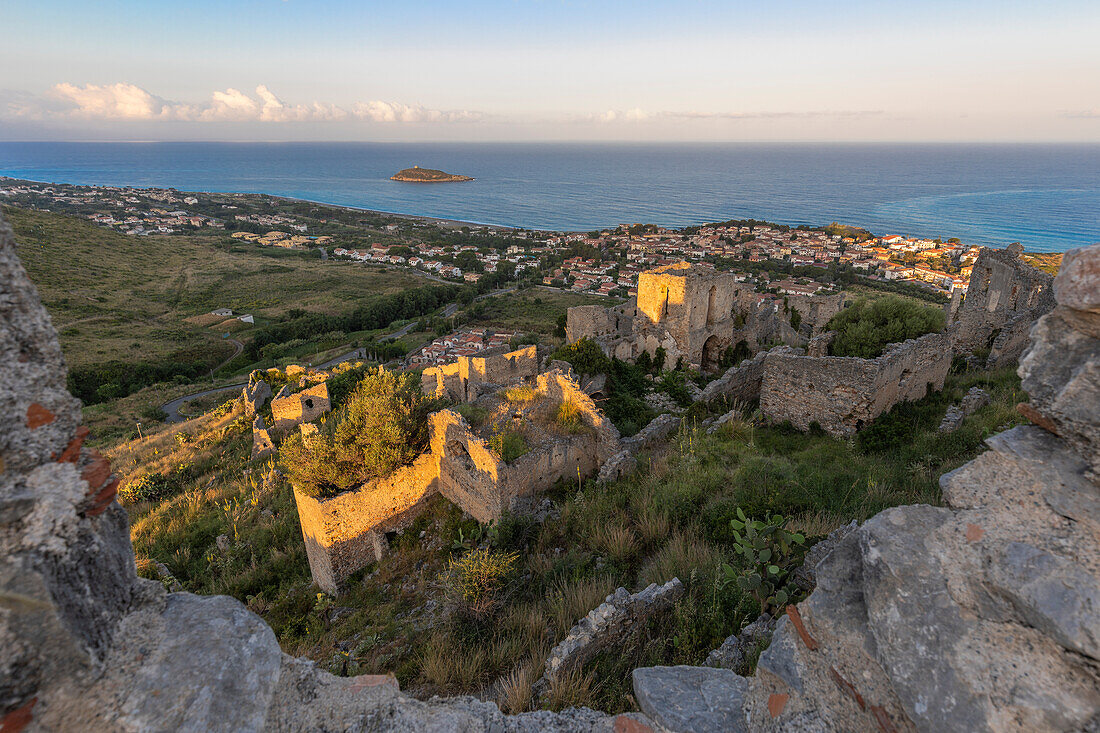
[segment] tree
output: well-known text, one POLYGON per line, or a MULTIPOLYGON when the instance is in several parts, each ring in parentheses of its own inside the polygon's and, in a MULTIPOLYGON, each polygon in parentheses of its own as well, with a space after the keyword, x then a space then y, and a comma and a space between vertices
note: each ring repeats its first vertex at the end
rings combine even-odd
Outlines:
POLYGON ((827 328, 838 332, 830 348, 831 355, 870 358, 879 357, 887 345, 942 330, 944 323, 944 311, 940 308, 925 306, 893 296, 889 296, 873 301, 861 298, 829 320, 827 328))

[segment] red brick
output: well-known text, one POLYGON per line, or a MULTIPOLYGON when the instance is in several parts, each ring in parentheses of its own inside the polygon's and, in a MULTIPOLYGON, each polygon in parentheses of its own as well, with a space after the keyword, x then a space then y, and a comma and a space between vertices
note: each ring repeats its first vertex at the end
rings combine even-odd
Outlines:
POLYGON ((789 699, 789 694, 773 693, 768 697, 768 711, 772 718, 775 718, 782 714, 786 704, 789 699))
POLYGON ((33 429, 52 423, 57 417, 49 410, 38 403, 32 403, 28 408, 26 414, 26 423, 28 428, 33 429))
POLYGON ((18 733, 24 729, 33 718, 32 710, 38 698, 32 698, 31 700, 20 707, 6 714, 0 722, 0 733, 18 733))

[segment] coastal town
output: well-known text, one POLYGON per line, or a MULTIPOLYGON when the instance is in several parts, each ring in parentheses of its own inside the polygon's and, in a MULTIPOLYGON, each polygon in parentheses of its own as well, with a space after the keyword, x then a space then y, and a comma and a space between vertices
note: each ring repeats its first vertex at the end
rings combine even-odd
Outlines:
POLYGON ((979 247, 953 239, 933 239, 894 234, 878 235, 838 223, 820 227, 794 226, 747 220, 676 229, 648 224, 634 224, 584 233, 462 226, 462 243, 453 243, 438 234, 455 231, 432 221, 376 214, 367 223, 362 212, 312 203, 309 216, 303 216, 290 200, 258 195, 189 193, 166 189, 49 184, 0 177, 0 202, 77 214, 97 224, 133 236, 209 233, 223 232, 239 243, 302 250, 320 249, 327 256, 392 267, 415 269, 438 279, 475 283, 494 273, 548 287, 592 295, 625 298, 636 294, 639 272, 683 260, 753 273, 770 281, 766 287, 790 294, 812 294, 821 286, 813 282, 813 271, 840 268, 871 281, 909 283, 946 297, 965 290, 979 247), (792 272, 805 276, 799 279, 779 277, 792 272))

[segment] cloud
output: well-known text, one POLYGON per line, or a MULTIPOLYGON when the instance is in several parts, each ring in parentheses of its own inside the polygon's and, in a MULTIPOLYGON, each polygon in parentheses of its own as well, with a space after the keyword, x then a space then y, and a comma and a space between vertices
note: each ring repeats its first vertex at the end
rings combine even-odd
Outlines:
POLYGON ((20 92, 8 91, 0 95, 0 117, 32 119, 74 118, 88 120, 230 122, 322 122, 352 120, 382 123, 450 123, 475 121, 485 118, 482 113, 463 110, 439 110, 389 101, 375 100, 354 103, 350 108, 315 101, 305 105, 287 104, 265 85, 257 86, 253 95, 231 88, 213 92, 208 101, 199 103, 173 102, 157 96, 138 86, 127 83, 104 85, 60 83, 41 96, 20 92))
POLYGON ((681 120, 738 120, 761 119, 797 118, 846 117, 859 117, 880 115, 885 113, 876 110, 856 111, 752 112, 708 112, 686 111, 660 111, 652 112, 635 108, 626 111, 612 110, 597 114, 578 117, 575 121, 611 123, 652 121, 658 119, 681 120))

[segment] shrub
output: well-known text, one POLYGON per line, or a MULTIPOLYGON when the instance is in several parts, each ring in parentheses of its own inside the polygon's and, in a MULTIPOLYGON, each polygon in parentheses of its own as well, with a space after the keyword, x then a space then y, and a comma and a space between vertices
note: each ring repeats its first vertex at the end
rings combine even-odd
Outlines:
POLYGON ((790 598, 789 592, 785 589, 786 579, 795 559, 796 549, 806 541, 803 535, 786 531, 783 516, 769 514, 765 521, 749 520, 742 510, 737 509, 737 518, 729 521, 736 542, 735 550, 744 559, 744 565, 739 573, 729 565, 722 565, 724 585, 734 581, 740 589, 749 593, 756 599, 762 612, 785 606, 790 598))
POLYGON ((494 552, 486 547, 467 552, 460 557, 449 562, 443 578, 447 595, 457 608, 476 619, 484 618, 493 612, 498 606, 514 571, 518 553, 512 552, 494 552))
POLYGON ((517 431, 505 428, 495 431, 488 441, 490 449, 499 456, 502 461, 509 463, 526 453, 529 448, 523 436, 517 431))
POLYGON ((887 345, 942 330, 944 323, 944 314, 941 308, 922 305, 893 296, 871 301, 861 298, 829 320, 827 328, 838 332, 830 348, 831 355, 870 358, 879 356, 887 345))
POLYGON ((300 433, 292 433, 280 449, 280 462, 294 485, 311 496, 330 496, 392 471, 398 467, 410 463, 426 448, 428 439, 427 416, 438 404, 421 393, 418 374, 396 373, 380 369, 362 379, 345 404, 324 423, 318 433, 304 438, 300 433))
POLYGON ((473 427, 478 427, 486 422, 489 416, 489 411, 483 407, 470 403, 462 403, 450 408, 459 414, 473 427))
POLYGON ((174 477, 157 474, 151 474, 138 477, 129 481, 119 492, 122 497, 130 502, 153 501, 160 501, 178 492, 181 488, 178 481, 174 477))
POLYGON ((610 368, 610 360, 602 351, 596 343, 587 338, 583 338, 571 344, 565 345, 558 349, 552 354, 550 358, 568 362, 578 374, 585 375, 607 373, 610 368))
POLYGON ((556 412, 555 418, 555 422, 558 428, 567 433, 573 434, 581 432, 587 428, 583 414, 579 406, 574 402, 567 399, 560 403, 556 412))
POLYGON ((538 393, 536 389, 529 385, 519 385, 507 388, 501 391, 500 396, 509 403, 522 404, 531 402, 537 397, 538 393))

